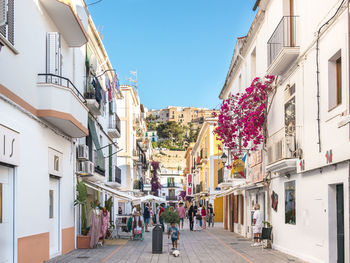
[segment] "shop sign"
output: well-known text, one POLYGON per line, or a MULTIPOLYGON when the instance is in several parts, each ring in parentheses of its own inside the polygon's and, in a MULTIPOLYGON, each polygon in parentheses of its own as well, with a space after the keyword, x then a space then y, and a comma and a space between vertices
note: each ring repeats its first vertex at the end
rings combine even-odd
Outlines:
POLYGON ((192 196, 193 194, 193 178, 192 174, 187 174, 187 180, 186 195, 188 196, 192 196))
POLYGON ((233 161, 231 172, 231 179, 235 173, 237 173, 241 175, 243 177, 245 177, 244 173, 245 165, 244 161, 240 159, 237 159, 233 161))
POLYGON ((262 168, 262 164, 260 164, 250 168, 249 171, 249 181, 252 182, 258 182, 263 181, 263 175, 262 168))
POLYGON ((4 126, 0 125, 0 162, 12 165, 19 165, 19 133, 15 131, 4 126))
POLYGON ((260 150, 256 151, 255 151, 250 154, 249 159, 249 167, 253 167, 254 166, 262 163, 262 151, 260 150))

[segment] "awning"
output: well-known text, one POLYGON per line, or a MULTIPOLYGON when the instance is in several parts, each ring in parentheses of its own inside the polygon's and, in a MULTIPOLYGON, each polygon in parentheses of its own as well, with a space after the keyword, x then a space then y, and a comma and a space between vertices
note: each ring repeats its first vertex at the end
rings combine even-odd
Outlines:
POLYGON ((104 184, 87 181, 84 181, 87 186, 95 190, 99 191, 103 190, 109 193, 114 196, 118 199, 122 201, 134 201, 138 199, 132 196, 121 192, 109 187, 105 185, 104 184))
POLYGON ((236 188, 230 188, 225 190, 219 191, 221 192, 215 193, 213 194, 214 198, 221 197, 231 194, 239 187, 234 187, 236 188))
POLYGON ((141 199, 141 203, 144 202, 155 201, 159 203, 163 202, 167 202, 164 199, 153 195, 145 195, 147 196, 142 196, 141 199))

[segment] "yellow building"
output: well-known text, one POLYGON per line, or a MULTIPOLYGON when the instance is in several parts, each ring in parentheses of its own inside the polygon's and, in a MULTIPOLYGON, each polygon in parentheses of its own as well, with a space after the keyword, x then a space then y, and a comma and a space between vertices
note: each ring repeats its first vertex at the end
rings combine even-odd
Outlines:
POLYGON ((214 208, 215 218, 215 222, 223 222, 223 197, 213 200, 209 199, 211 195, 218 191, 218 184, 223 181, 223 166, 220 159, 222 152, 219 148, 221 142, 217 140, 213 132, 215 128, 214 124, 218 120, 215 118, 205 118, 196 142, 192 150, 191 154, 193 166, 192 168, 194 179, 195 191, 194 191, 196 199, 205 204, 212 203, 214 208))

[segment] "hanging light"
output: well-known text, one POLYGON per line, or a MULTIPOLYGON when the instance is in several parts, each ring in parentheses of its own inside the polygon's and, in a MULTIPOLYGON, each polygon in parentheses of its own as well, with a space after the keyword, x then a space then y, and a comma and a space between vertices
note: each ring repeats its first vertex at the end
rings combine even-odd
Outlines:
POLYGON ((225 153, 224 151, 221 157, 222 162, 225 167, 225 163, 227 162, 228 158, 226 154, 225 153))

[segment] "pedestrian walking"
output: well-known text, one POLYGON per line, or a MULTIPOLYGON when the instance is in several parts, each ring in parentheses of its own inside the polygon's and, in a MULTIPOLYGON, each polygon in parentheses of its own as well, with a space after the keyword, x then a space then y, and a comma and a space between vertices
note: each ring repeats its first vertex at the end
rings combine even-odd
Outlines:
POLYGON ((177 249, 178 242, 180 234, 178 229, 175 224, 175 222, 171 222, 171 225, 168 229, 168 239, 169 239, 171 235, 172 246, 172 250, 177 249))
POLYGON ((263 226, 263 215, 260 210, 260 206, 257 202, 254 207, 253 221, 254 227, 253 225, 254 244, 253 242, 252 246, 259 246, 260 244, 261 235, 263 226))
POLYGON ((206 229, 206 215, 207 217, 206 209, 203 203, 201 211, 202 223, 202 228, 205 229, 206 229))
POLYGON ((162 217, 161 219, 161 214, 165 211, 164 207, 164 203, 163 202, 160 206, 159 211, 159 221, 162 226, 162 230, 164 233, 164 223, 162 217))
POLYGON ((194 231, 200 231, 201 229, 200 222, 202 219, 202 217, 199 210, 198 209, 195 217, 194 231))
POLYGON ((186 213, 185 209, 183 205, 183 203, 180 203, 178 208, 177 209, 180 219, 180 224, 179 228, 183 228, 182 229, 184 228, 184 224, 185 214, 186 213))
POLYGON ((150 222, 150 213, 148 205, 148 203, 146 203, 144 209, 144 213, 143 213, 145 224, 145 232, 149 232, 148 230, 148 226, 150 222))
POLYGON ((209 228, 211 224, 213 228, 214 226, 214 211, 212 205, 213 204, 209 204, 208 213, 209 217, 208 222, 208 226, 209 228))
POLYGON ((192 203, 188 211, 188 215, 189 223, 190 231, 193 231, 194 221, 195 214, 194 211, 194 207, 192 203))

